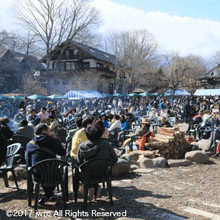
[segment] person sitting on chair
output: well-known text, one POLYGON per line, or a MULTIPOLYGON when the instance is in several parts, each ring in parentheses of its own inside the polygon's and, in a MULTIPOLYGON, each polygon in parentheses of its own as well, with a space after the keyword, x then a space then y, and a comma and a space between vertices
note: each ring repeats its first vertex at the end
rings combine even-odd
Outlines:
POLYGON ((27 116, 27 120, 29 124, 35 126, 40 123, 40 118, 36 115, 36 111, 37 110, 33 109, 29 112, 31 113, 27 116))
POLYGON ((14 122, 18 123, 22 120, 25 119, 25 110, 24 109, 20 109, 18 115, 17 113, 14 117, 14 122))
POLYGON ((108 140, 110 132, 108 131, 104 125, 103 121, 101 120, 97 120, 96 123, 97 124, 102 128, 103 132, 103 134, 101 138, 108 140))
MULTIPOLYGON (((26 149, 26 162, 28 167, 30 167, 43 160, 47 159, 56 158, 56 154, 60 155, 61 156, 65 155, 65 151, 60 141, 53 137, 51 135, 49 127, 46 125, 41 123, 35 127, 35 132, 36 136, 27 144, 26 149)), ((46 201, 50 200, 54 200, 54 195, 53 190, 54 192, 55 187, 43 187, 45 194, 39 201, 40 205, 44 205, 46 201)), ((34 181, 36 182, 40 182, 41 174, 36 170, 33 171, 34 181)))
POLYGON ((11 141, 13 135, 14 135, 13 131, 10 130, 12 129, 8 126, 10 121, 9 122, 9 118, 7 116, 3 116, 5 117, 0 118, 1 127, 1 131, 2 135, 6 138, 8 143, 12 143, 12 139, 11 141))
POLYGON ((129 138, 126 140, 124 142, 122 146, 122 150, 119 155, 120 156, 124 154, 125 152, 125 146, 128 145, 129 141, 130 143, 132 139, 136 136, 142 136, 148 132, 149 132, 150 127, 150 123, 149 123, 148 119, 144 118, 145 119, 142 119, 139 129, 138 127, 135 132, 132 134, 131 134, 130 138, 129 138))
POLYGON ((125 130, 129 130, 131 127, 131 126, 125 117, 125 115, 121 115, 120 118, 121 124, 122 124, 121 128, 121 132, 118 134, 118 141, 120 142, 125 141, 123 139, 125 132, 125 130))
POLYGON ((162 117, 161 119, 161 123, 160 123, 159 127, 172 127, 172 125, 167 121, 166 117, 162 117))
POLYGON ((112 119, 113 122, 111 126, 110 127, 109 129, 108 127, 109 132, 111 132, 118 128, 121 129, 121 123, 119 119, 119 115, 115 114, 113 117, 113 121, 112 119))
POLYGON ((32 126, 29 126, 27 120, 23 120, 19 122, 19 126, 20 126, 15 134, 21 135, 30 138, 28 139, 32 139, 34 136, 34 130, 32 126))
POLYGON ((75 158, 76 158, 76 157, 79 147, 80 144, 88 140, 85 132, 86 128, 90 125, 95 123, 95 118, 93 116, 89 115, 90 116, 86 116, 86 117, 82 122, 82 124, 83 128, 77 131, 73 137, 72 140, 72 145, 71 156, 75 158))
MULTIPOLYGON (((77 155, 77 161, 79 165, 81 164, 85 161, 95 158, 100 158, 105 157, 112 158, 115 162, 116 163, 118 159, 118 158, 115 152, 110 143, 102 139, 101 139, 103 132, 102 128, 99 125, 95 124, 91 124, 86 130, 86 134, 89 140, 85 142, 80 145, 77 155)), ((100 192, 101 188, 98 184, 93 184, 95 185, 90 186, 89 193, 89 200, 92 201, 94 195, 95 195, 95 199, 99 197, 100 192)))
POLYGON ((218 126, 211 134, 211 139, 209 147, 206 149, 205 148, 206 153, 208 151, 213 151, 211 150, 215 149, 216 140, 220 140, 220 126, 218 126))
POLYGON ((55 136, 56 134, 56 132, 59 126, 59 124, 56 118, 54 117, 56 116, 51 115, 49 117, 48 115, 48 120, 50 124, 49 127, 51 133, 55 136))

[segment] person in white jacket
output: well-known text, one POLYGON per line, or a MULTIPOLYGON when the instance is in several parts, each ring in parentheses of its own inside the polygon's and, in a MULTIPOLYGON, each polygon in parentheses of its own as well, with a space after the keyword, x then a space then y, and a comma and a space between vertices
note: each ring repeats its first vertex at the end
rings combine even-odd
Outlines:
POLYGON ((118 128, 122 129, 121 128, 121 123, 119 119, 119 114, 118 116, 117 114, 113 116, 113 122, 110 128, 108 128, 108 131, 111 132, 118 128))

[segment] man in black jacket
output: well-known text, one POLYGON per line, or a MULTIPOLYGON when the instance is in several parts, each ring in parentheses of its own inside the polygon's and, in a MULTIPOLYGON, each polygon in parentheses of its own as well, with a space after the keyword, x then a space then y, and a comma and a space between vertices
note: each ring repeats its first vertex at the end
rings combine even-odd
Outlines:
MULTIPOLYGON (((32 139, 32 141, 27 144, 26 149, 26 162, 28 167, 30 167, 43 160, 47 159, 56 158, 56 154, 62 156, 66 153, 62 145, 59 140, 58 140, 51 135, 50 130, 48 126, 44 124, 40 124, 36 126, 35 131, 36 136, 32 139)), ((46 195, 42 197, 39 202, 42 206, 46 201, 51 200, 52 200, 53 196, 54 196, 53 191, 55 187, 43 187, 45 194, 46 195)), ((37 170, 34 170, 33 173, 35 182, 39 182, 41 177, 41 173, 37 170)))
POLYGON ((135 118, 133 114, 128 112, 128 109, 124 109, 124 114, 127 120, 131 125, 133 121, 134 123, 135 119, 135 118))
POLYGON ((28 98, 26 97, 20 102, 18 107, 20 108, 18 109, 24 109, 25 112, 26 110, 26 109, 28 98))
MULTIPOLYGON (((100 138, 102 137, 103 132, 102 128, 98 125, 97 124, 93 124, 89 126, 88 126, 86 130, 86 134, 88 139, 89 140, 80 144, 79 149, 77 155, 77 162, 81 165, 84 161, 89 160, 95 158, 100 158, 105 157, 112 158, 115 162, 116 163, 118 159, 118 158, 112 146, 106 141, 100 138)), ((98 184, 94 184, 90 186, 89 193, 89 198, 90 202, 92 199, 95 194, 95 198, 99 197, 100 192, 101 188, 98 184)))

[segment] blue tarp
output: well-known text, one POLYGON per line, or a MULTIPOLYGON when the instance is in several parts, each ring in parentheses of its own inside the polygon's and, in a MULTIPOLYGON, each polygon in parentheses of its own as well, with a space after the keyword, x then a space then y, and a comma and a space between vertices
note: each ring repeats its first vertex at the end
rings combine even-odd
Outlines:
POLYGON ((63 96, 66 97, 69 99, 83 99, 98 98, 103 98, 104 96, 100 93, 96 91, 76 91, 72 90, 70 91, 66 94, 63 96))
POLYGON ((220 96, 220 89, 198 89, 194 94, 194 96, 220 96))
MULTIPOLYGON (((175 96, 185 96, 192 95, 190 93, 185 90, 175 90, 175 96)), ((169 89, 171 90, 169 90, 163 94, 166 96, 169 96, 173 94, 173 90, 169 89)))

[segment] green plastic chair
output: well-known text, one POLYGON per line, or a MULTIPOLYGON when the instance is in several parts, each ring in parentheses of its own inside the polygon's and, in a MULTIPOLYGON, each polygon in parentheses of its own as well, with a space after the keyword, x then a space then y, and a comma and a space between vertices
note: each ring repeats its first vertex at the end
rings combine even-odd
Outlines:
POLYGON ((39 211, 38 210, 38 203, 40 191, 40 186, 52 187, 61 184, 62 193, 64 208, 65 211, 66 207, 66 203, 67 199, 66 195, 66 191, 68 191, 68 181, 66 186, 66 176, 68 176, 68 169, 65 168, 69 166, 70 165, 66 162, 58 159, 48 159, 40 162, 27 169, 27 179, 28 199, 28 205, 31 206, 31 200, 33 193, 33 182, 35 186, 35 212, 39 211), (39 183, 35 182, 32 180, 32 176, 33 170, 37 170, 41 175, 39 183))
POLYGON ((14 143, 16 144, 9 145, 7 148, 7 152, 5 161, 5 165, 4 165, 0 167, 0 172, 1 170, 3 175, 5 186, 8 187, 9 187, 7 175, 7 172, 11 171, 14 178, 15 183, 18 191, 19 189, 17 182, 16 176, 14 170, 14 160, 15 156, 20 149, 21 148, 21 144, 19 143, 14 143))
POLYGON ((12 136, 14 142, 16 143, 20 143, 21 145, 20 151, 20 155, 19 155, 21 158, 21 163, 26 164, 25 157, 26 146, 29 141, 31 141, 31 139, 25 136, 16 134, 14 136, 13 134, 13 138, 12 136))
POLYGON ((112 205, 113 204, 112 195, 111 178, 112 180, 112 167, 115 163, 116 162, 112 159, 107 157, 104 157, 100 158, 95 158, 87 161, 82 164, 78 167, 75 163, 72 163, 73 175, 73 187, 75 199, 75 203, 77 203, 78 192, 79 186, 79 181, 81 181, 84 185, 84 209, 87 209, 87 203, 88 191, 90 184, 94 184, 107 182, 107 188, 110 200, 110 204, 112 205))

